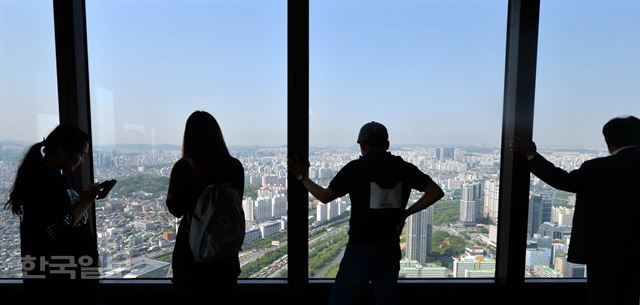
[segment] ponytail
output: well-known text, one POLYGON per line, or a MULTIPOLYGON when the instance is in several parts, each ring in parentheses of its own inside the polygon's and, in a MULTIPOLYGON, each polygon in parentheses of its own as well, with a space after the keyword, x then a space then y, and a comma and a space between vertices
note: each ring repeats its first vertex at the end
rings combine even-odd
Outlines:
POLYGON ((26 154, 21 163, 16 174, 15 182, 10 193, 9 199, 4 206, 5 209, 11 209, 12 213, 16 215, 22 215, 22 202, 25 196, 28 191, 28 187, 30 184, 28 180, 30 176, 29 173, 43 160, 42 149, 46 142, 44 139, 43 141, 32 145, 26 154))
POLYGON ((68 153, 75 153, 81 151, 89 141, 89 136, 79 128, 68 124, 60 124, 48 135, 46 139, 31 146, 22 161, 17 171, 14 184, 10 193, 9 199, 4 206, 5 209, 11 209, 12 213, 18 215, 22 215, 22 207, 28 193, 32 190, 33 184, 31 180, 34 179, 32 172, 39 167, 43 160, 43 155, 54 154, 61 149, 65 149, 68 153))

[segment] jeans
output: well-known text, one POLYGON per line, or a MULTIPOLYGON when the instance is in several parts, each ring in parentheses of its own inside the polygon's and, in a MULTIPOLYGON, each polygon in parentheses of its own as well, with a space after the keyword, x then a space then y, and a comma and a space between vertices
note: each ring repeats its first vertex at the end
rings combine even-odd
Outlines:
POLYGON ((336 279, 331 291, 330 296, 329 305, 346 305, 352 303, 370 282, 372 283, 375 297, 377 305, 396 305, 396 290, 399 268, 400 270, 399 262, 401 254, 400 248, 398 242, 375 245, 347 245, 336 279))

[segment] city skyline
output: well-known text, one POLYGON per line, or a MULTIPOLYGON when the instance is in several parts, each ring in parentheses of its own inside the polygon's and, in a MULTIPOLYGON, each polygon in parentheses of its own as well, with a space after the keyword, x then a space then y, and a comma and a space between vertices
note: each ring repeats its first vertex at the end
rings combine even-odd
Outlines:
MULTIPOLYGON (((111 144, 92 144, 94 151, 103 151, 101 150, 111 151, 115 150, 132 151, 148 149, 170 149, 182 150, 182 143, 175 144, 165 143, 152 144, 136 143, 113 143, 111 144)), ((390 152, 403 151, 412 148, 430 148, 435 149, 440 148, 444 148, 472 150, 500 150, 499 146, 482 146, 458 144, 449 144, 445 145, 439 144, 426 144, 404 143, 397 144, 391 143, 389 149, 390 152)), ((608 153, 607 148, 603 141, 603 145, 596 147, 549 146, 543 146, 537 145, 538 151, 565 151, 580 152, 603 153, 608 153)), ((232 153, 241 153, 248 150, 271 149, 286 149, 287 145, 228 145, 227 145, 232 153)), ((309 146, 309 152, 315 152, 316 150, 335 149, 344 149, 359 152, 360 150, 359 144, 355 143, 348 145, 328 145, 324 146, 312 145, 309 146)), ((27 141, 11 139, 0 139, 0 144, 22 146, 26 148, 36 143, 27 141)), ((49 131, 41 133, 43 136, 35 138, 45 138, 49 131)))
MULTIPOLYGON (((494 150, 478 150, 447 147, 436 148, 411 146, 392 152, 420 168, 446 191, 446 199, 407 220, 406 233, 401 239, 403 254, 401 277, 410 278, 437 277, 493 277, 497 236, 496 229, 498 201, 496 180, 499 175, 499 153, 494 150), (483 204, 482 215, 460 221, 464 202, 473 200, 463 193, 468 183, 483 186, 493 183, 485 196, 474 195, 475 204, 483 204)), ((167 212, 164 201, 171 167, 180 156, 180 146, 174 145, 155 150, 141 144, 137 149, 94 150, 94 176, 99 181, 115 177, 119 182, 109 197, 96 203, 96 225, 102 262, 101 276, 105 278, 127 278, 170 277, 170 257, 175 237, 175 219, 167 212)), ((239 151, 238 157, 245 167, 245 197, 243 203, 247 225, 246 249, 241 254, 243 278, 286 277, 287 270, 286 150, 281 147, 239 151)), ((334 278, 347 236, 347 219, 350 209, 350 198, 346 196, 325 206, 316 200, 309 198, 309 278, 334 278)), ((578 272, 566 271, 562 264, 540 264, 551 260, 550 255, 560 258, 566 249, 566 240, 551 242, 548 236, 566 235, 571 224, 573 200, 555 192, 534 178, 531 192, 548 194, 554 199, 550 217, 558 226, 537 221, 542 235, 536 237, 530 229, 531 241, 538 247, 526 250, 540 260, 528 261, 527 275, 536 277, 582 275, 578 272), (558 249, 551 252, 545 250, 552 246, 558 249)), ((325 186, 342 166, 357 156, 357 149, 323 149, 316 151, 311 148, 309 176, 325 186)), ((3 209, 0 214, 2 242, 8 250, 0 254, 0 261, 4 261, 0 275, 11 277, 19 276, 18 217, 3 209)), ((6 198, 18 161, 5 154, 21 150, 16 145, 0 152, 0 198, 6 198)), ((570 170, 596 154, 573 151, 548 152, 549 159, 570 170)), ((419 192, 411 194, 410 203, 418 199, 419 192)))

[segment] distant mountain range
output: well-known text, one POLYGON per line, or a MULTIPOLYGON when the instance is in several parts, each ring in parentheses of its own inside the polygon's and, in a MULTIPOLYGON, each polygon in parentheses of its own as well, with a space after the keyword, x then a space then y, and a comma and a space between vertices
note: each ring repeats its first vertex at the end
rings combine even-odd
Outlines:
MULTIPOLYGON (((105 150, 128 151, 147 151, 152 149, 167 150, 175 150, 179 151, 182 149, 182 145, 166 144, 159 144, 155 145, 147 144, 117 144, 113 145, 94 145, 94 150, 105 150)), ((229 146, 229 150, 237 152, 248 152, 261 150, 268 149, 273 149, 286 148, 283 146, 279 147, 261 146, 229 146)))
MULTIPOLYGON (((181 145, 169 144, 159 144, 155 145, 149 144, 116 144, 114 145, 94 145, 94 150, 99 151, 111 150, 135 152, 152 150, 152 149, 181 151, 181 145)), ((463 149, 470 151, 486 153, 494 151, 499 147, 474 146, 458 145, 436 145, 414 144, 392 144, 390 150, 395 151, 403 151, 417 149, 443 147, 451 147, 463 149)), ((22 141, 8 140, 0 141, 0 160, 3 154, 17 151, 21 156, 25 149, 34 143, 22 141)), ((588 153, 597 153, 605 151, 604 148, 586 148, 564 147, 538 147, 542 151, 558 151, 588 153)), ((234 152, 251 152, 263 150, 282 149, 286 149, 286 146, 253 146, 232 145, 228 148, 234 152)), ((331 149, 345 150, 360 150, 356 144, 347 146, 331 146, 325 147, 313 146, 309 147, 311 151, 331 149)))

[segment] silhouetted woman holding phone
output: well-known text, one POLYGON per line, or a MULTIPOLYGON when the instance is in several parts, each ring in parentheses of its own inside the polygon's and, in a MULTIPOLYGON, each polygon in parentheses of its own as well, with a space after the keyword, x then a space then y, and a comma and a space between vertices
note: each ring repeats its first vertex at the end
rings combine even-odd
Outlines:
POLYGON ((182 158, 175 163, 172 169, 166 202, 170 213, 181 220, 177 235, 172 259, 173 281, 178 290, 180 302, 186 304, 192 304, 196 302, 212 303, 211 296, 216 296, 216 300, 223 300, 235 288, 240 271, 240 265, 238 257, 213 262, 195 263, 189 244, 189 217, 183 217, 193 211, 199 196, 207 185, 222 183, 228 183, 235 189, 242 199, 244 188, 244 169, 240 161, 231 156, 224 140, 221 129, 216 120, 211 114, 203 111, 194 111, 187 120, 184 133, 182 158))
POLYGON ((97 269, 82 269, 96 266, 97 252, 90 227, 87 223, 87 212, 99 192, 97 186, 92 184, 79 194, 72 188, 65 178, 62 172, 72 172, 81 165, 89 147, 89 136, 78 128, 70 125, 59 125, 42 141, 31 146, 20 165, 7 203, 4 206, 20 217, 21 257, 23 275, 28 302, 56 302, 90 304, 91 281, 79 280, 89 274, 96 278, 97 269))

